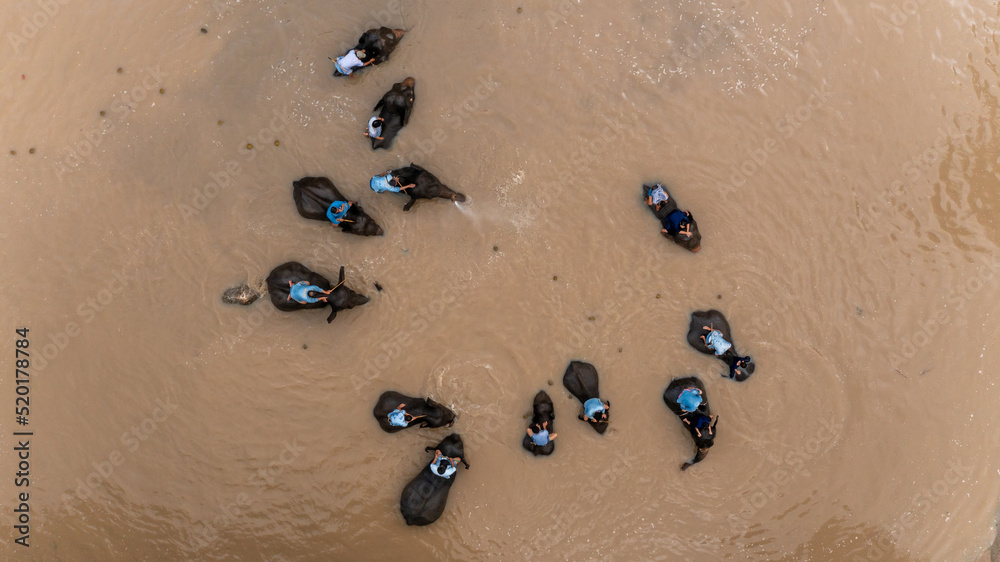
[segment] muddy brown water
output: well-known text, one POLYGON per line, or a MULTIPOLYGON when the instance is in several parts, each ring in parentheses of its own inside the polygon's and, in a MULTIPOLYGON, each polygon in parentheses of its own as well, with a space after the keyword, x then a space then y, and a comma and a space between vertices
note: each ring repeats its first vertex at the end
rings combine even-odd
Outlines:
POLYGON ((1000 492, 996 372, 1000 277, 997 5, 985 2, 639 2, 342 2, 81 3, 9 1, 2 12, 3 190, 0 255, 6 277, 0 298, 9 366, 19 326, 30 328, 30 488, 14 487, 14 367, 0 374, 2 558, 33 560, 158 560, 579 559, 988 560, 1000 492), (369 412, 385 389, 431 396, 455 409, 471 469, 460 474, 443 517, 428 528, 407 528, 399 513, 399 493, 430 456, 422 451, 450 429, 381 433, 369 412), (332 278, 346 264, 349 285, 373 298, 326 325, 324 312, 281 314, 264 299, 248 308, 222 305, 220 292, 292 258, 332 278), (384 225, 382 239, 351 237, 295 214, 290 181, 305 175, 327 175, 384 225), (677 468, 694 453, 690 440, 660 398, 671 377, 700 375, 720 420, 717 443, 704 462, 683 473, 677 468), (690 350, 684 339, 689 311, 713 306, 727 313, 739 348, 755 356, 758 374, 742 385, 720 378, 721 363, 690 350), (369 176, 414 160, 469 197, 464 205, 423 201, 404 214, 402 196, 376 196, 366 187, 369 176), (694 256, 663 240, 638 195, 640 183, 664 180, 701 226, 704 250, 694 256), (406 75, 416 77, 415 113, 391 151, 372 152, 361 134, 375 100, 406 75), (595 364, 614 416, 603 438, 575 419, 578 406, 560 386, 561 373, 574 357, 595 364), (329 60, 376 23, 408 30, 389 62, 349 79, 332 79, 329 60), (551 458, 533 458, 519 447, 533 396, 542 387, 554 397, 559 438, 551 458), (16 545, 14 501, 18 491, 30 491, 30 548, 16 545))

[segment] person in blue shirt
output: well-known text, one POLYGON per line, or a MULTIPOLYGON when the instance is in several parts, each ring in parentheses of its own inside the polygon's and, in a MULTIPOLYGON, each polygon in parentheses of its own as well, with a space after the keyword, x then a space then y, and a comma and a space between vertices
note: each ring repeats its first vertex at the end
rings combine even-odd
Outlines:
POLYGON ((580 417, 583 421, 606 422, 608 411, 610 408, 610 402, 603 402, 598 398, 590 398, 583 404, 584 412, 580 417))
POLYGON ((742 380, 737 378, 746 373, 752 361, 751 356, 747 356, 743 357, 736 356, 730 359, 729 366, 729 372, 728 377, 735 380, 742 380))
POLYGON ((318 297, 314 297, 312 293, 318 293, 324 295, 329 295, 333 290, 324 291, 319 287, 311 284, 307 281, 300 281, 295 283, 289 279, 289 294, 287 300, 294 300, 302 304, 313 304, 319 302, 327 302, 327 296, 318 297))
POLYGON ((695 430, 698 437, 701 438, 702 436, 701 430, 706 429, 709 434, 713 434, 711 425, 718 416, 708 416, 702 413, 698 413, 691 416, 682 417, 682 421, 686 424, 692 426, 695 430))
POLYGON ((714 326, 703 326, 703 329, 707 331, 707 334, 701 336, 701 338, 707 347, 713 350, 716 356, 723 356, 732 346, 732 344, 726 340, 721 332, 714 329, 714 326))
POLYGON ((691 227, 691 222, 692 218, 690 213, 676 209, 668 214, 662 221, 662 228, 661 232, 670 236, 680 236, 683 238, 689 238, 692 236, 691 227))
POLYGON ((541 423, 540 427, 537 423, 531 427, 527 428, 527 435, 531 438, 535 445, 542 447, 546 445, 557 437, 557 433, 549 433, 547 427, 548 421, 541 423), (534 426, 535 432, 531 431, 534 426))
POLYGON ((661 185, 658 184, 648 190, 645 202, 648 206, 652 206, 656 212, 660 211, 662 206, 669 198, 669 194, 667 194, 661 185))
POLYGON ((388 414, 389 421, 392 426, 401 427, 408 427, 408 425, 417 419, 424 417, 424 415, 418 416, 414 416, 404 411, 405 403, 401 403, 397 408, 388 414), (410 420, 406 420, 407 416, 409 416, 410 420))
POLYGON ((435 449, 435 457, 430 465, 432 474, 443 478, 450 479, 451 475, 455 473, 457 464, 462 459, 459 457, 453 458, 443 455, 440 450, 435 449), (441 464, 443 460, 445 464, 441 464))
MULTIPOLYGON (((340 225, 340 223, 346 220, 345 217, 349 210, 354 204, 354 202, 348 201, 334 201, 327 210, 327 217, 335 226, 340 225)), ((349 220, 346 222, 353 222, 349 220)))
POLYGON ((692 413, 699 409, 704 409, 703 404, 703 397, 700 389, 693 387, 683 389, 678 397, 677 402, 681 409, 687 413, 692 413))
POLYGON ((384 174, 373 176, 370 182, 370 188, 377 193, 391 192, 398 193, 410 188, 415 187, 416 183, 403 186, 398 178, 394 177, 391 170, 384 174))

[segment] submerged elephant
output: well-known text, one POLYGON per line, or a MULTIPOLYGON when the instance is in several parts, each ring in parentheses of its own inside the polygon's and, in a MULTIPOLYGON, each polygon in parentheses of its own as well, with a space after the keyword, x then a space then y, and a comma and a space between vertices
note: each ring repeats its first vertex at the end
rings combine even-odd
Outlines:
POLYGON ((678 245, 692 252, 698 252, 701 248, 701 236, 697 223, 690 212, 680 210, 674 197, 669 194, 666 187, 660 184, 654 185, 643 185, 643 192, 644 202, 661 223, 661 234, 665 237, 671 239, 678 245))
POLYGON ((554 427, 554 408, 552 400, 544 390, 540 390, 533 399, 533 409, 532 422, 525 435, 522 442, 522 447, 535 455, 551 455, 554 451, 554 440, 557 436, 554 427))
POLYGON ((427 199, 440 198, 460 202, 466 202, 466 195, 455 191, 445 185, 433 174, 418 165, 412 163, 406 167, 392 170, 381 176, 374 176, 371 181, 371 188, 378 193, 388 191, 407 194, 411 199, 404 207, 404 211, 409 211, 418 199, 427 199))
POLYGON ((387 432, 394 433, 406 428, 418 425, 424 428, 435 428, 453 425, 455 418, 454 412, 429 398, 425 399, 407 396, 393 391, 386 391, 379 398, 373 410, 373 414, 382 429, 387 432))
POLYGON ((696 448, 696 456, 690 461, 686 462, 681 466, 681 470, 685 470, 692 465, 704 459, 709 449, 713 446, 716 435, 716 426, 718 422, 718 416, 713 416, 709 407, 704 385, 698 378, 694 376, 674 379, 670 382, 663 395, 663 400, 671 411, 678 416, 694 441, 696 448))
POLYGON ((342 57, 338 57, 334 62, 334 76, 352 75, 356 70, 368 65, 378 65, 386 61, 404 35, 404 29, 392 29, 384 26, 377 29, 370 29, 363 33, 359 40, 357 45, 342 57), (358 66, 356 62, 360 62, 362 66, 358 66), (355 57, 350 57, 353 52, 355 57))
POLYGON ((425 447, 425 451, 435 451, 435 456, 432 462, 424 467, 420 473, 406 485, 401 495, 400 510, 407 524, 420 526, 431 524, 441 516, 445 508, 450 489, 457 477, 457 465, 460 461, 466 469, 470 468, 464 457, 464 448, 460 435, 452 433, 436 446, 425 447))
POLYGON ((692 312, 687 340, 690 345, 700 352, 715 356, 726 364, 730 370, 722 375, 740 382, 744 381, 755 372, 755 364, 750 356, 740 356, 736 349, 728 322, 722 313, 713 309, 706 311, 698 311, 692 312))
POLYGON ((382 236, 384 231, 364 210, 359 203, 350 201, 340 193, 332 181, 325 177, 305 177, 293 182, 293 197, 299 214, 305 218, 327 222, 347 233, 365 236, 382 236))
POLYGON ((609 419, 610 401, 604 401, 600 399, 598 375, 595 367, 589 363, 573 360, 568 366, 563 378, 563 384, 583 405, 584 412, 578 418, 587 422, 600 434, 604 434, 608 428, 609 419))
POLYGON ((379 101, 373 109, 377 111, 381 108, 378 118, 382 123, 378 135, 370 135, 370 139, 373 149, 390 147, 395 137, 404 126, 408 124, 409 119, 415 98, 415 78, 409 77, 400 82, 395 84, 379 101))
POLYGON ((352 290, 345 285, 345 268, 341 265, 338 284, 334 286, 323 276, 312 271, 300 263, 292 261, 278 266, 271 271, 266 280, 269 295, 275 307, 283 311, 292 311, 312 309, 320 309, 330 306, 333 310, 327 319, 328 323, 332 321, 340 310, 350 309, 367 303, 369 298, 352 290))

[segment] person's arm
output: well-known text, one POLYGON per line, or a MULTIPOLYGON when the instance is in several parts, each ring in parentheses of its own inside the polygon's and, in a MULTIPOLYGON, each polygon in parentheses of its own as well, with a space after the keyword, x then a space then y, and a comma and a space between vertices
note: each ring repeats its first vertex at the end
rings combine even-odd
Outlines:
POLYGON ((552 433, 551 435, 550 433, 549 439, 550 441, 555 439, 558 435, 556 433, 552 433))
POLYGON ((526 429, 528 437, 533 436, 533 434, 530 427, 526 429))

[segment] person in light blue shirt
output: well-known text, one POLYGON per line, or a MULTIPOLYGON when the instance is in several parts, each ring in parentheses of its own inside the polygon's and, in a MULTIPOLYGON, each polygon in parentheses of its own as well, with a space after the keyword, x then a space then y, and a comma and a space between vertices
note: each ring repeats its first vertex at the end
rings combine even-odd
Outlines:
POLYGON ((647 196, 645 201, 647 205, 654 207, 655 211, 659 211, 662 204, 666 202, 669 198, 669 196, 659 183, 648 191, 647 196))
POLYGON ((703 402, 702 393, 700 389, 692 387, 683 390, 679 395, 677 401, 682 410, 689 413, 696 411, 703 402))
POLYGON ((450 479, 451 475, 455 473, 457 464, 461 459, 460 457, 452 458, 446 456, 441 453, 440 450, 435 450, 435 457, 430 465, 432 474, 443 478, 450 479))
POLYGON ((398 193, 415 186, 415 184, 410 184, 403 187, 398 178, 393 177, 391 170, 384 174, 373 176, 370 182, 370 188, 377 193, 391 192, 398 193))
POLYGON ((584 413, 580 418, 584 421, 605 422, 607 418, 608 411, 610 407, 610 402, 603 402, 598 398, 592 398, 583 403, 584 413))
POLYGON ((531 427, 527 428, 527 433, 536 446, 544 446, 557 437, 557 433, 549 433, 547 429, 547 421, 540 426, 535 424, 531 427), (533 433, 532 427, 536 429, 533 433))
POLYGON ((414 416, 404 411, 405 403, 401 403, 397 408, 388 414, 390 425, 398 427, 408 427, 408 425, 417 419, 424 417, 423 415, 419 416, 414 416), (409 416, 410 420, 406 420, 407 416, 409 416))
POLYGON ((290 280, 289 283, 289 294, 287 300, 294 300, 302 304, 313 304, 319 302, 327 302, 327 296, 315 297, 311 293, 318 293, 324 295, 329 295, 333 290, 324 291, 319 287, 311 284, 307 281, 300 281, 296 283, 290 280))
POLYGON ((722 333, 710 326, 703 326, 704 330, 708 331, 708 334, 700 336, 707 347, 714 350, 714 355, 719 356, 725 354, 733 345, 725 339, 722 333))

